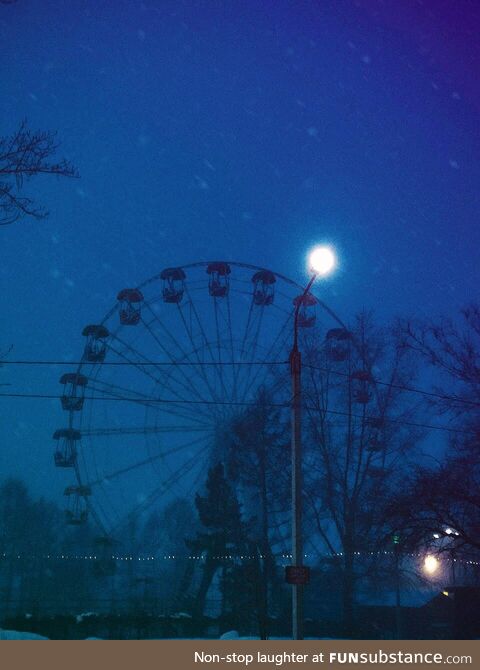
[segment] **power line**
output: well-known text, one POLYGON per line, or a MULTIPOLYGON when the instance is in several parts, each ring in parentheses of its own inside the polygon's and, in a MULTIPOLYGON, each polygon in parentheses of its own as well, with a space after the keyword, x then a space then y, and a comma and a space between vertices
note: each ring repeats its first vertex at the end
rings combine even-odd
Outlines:
MULTIPOLYGON (((186 366, 214 366, 263 365, 267 366, 274 365, 287 365, 290 361, 207 361, 203 362, 185 361, 150 361, 102 361, 101 366, 164 366, 168 367, 171 366, 177 367, 186 366)), ((6 365, 33 366, 66 366, 95 365, 98 363, 82 360, 78 361, 32 360, 16 360, 14 361, 1 361, 0 366, 6 365)))
MULTIPOLYGON (((136 366, 147 367, 226 367, 249 366, 278 366, 289 365, 289 361, 207 361, 203 362, 185 361, 143 361, 139 362, 125 361, 104 361, 101 366, 122 367, 136 366)), ((373 378, 373 383, 383 386, 455 403, 463 404, 474 407, 480 407, 480 402, 450 395, 438 393, 415 387, 393 383, 373 378)), ((0 365, 37 366, 67 366, 94 365, 94 362, 82 361, 30 360, 16 360, 14 361, 2 361, 0 365)), ((333 369, 304 363, 303 367, 327 374, 331 374, 350 379, 351 374, 333 369)))
MULTIPOLYGON (((114 402, 130 402, 144 404, 195 405, 220 406, 258 407, 258 403, 254 402, 228 401, 202 400, 177 400, 153 398, 106 397, 98 396, 84 396, 83 400, 114 402)), ((382 416, 382 420, 386 422, 417 428, 442 431, 450 433, 455 433, 473 435, 477 435, 476 431, 402 420, 382 416)), ((63 396, 55 394, 2 393, 0 393, 0 397, 26 399, 46 399, 61 400, 63 396)), ((328 409, 321 409, 322 412, 335 415, 355 418, 366 421, 378 419, 380 417, 370 416, 365 416, 358 414, 328 409)), ((262 403, 263 407, 284 409, 290 407, 290 403, 262 403)), ((304 408, 313 412, 318 411, 318 407, 305 406, 304 408)))
MULTIPOLYGON (((473 406, 480 407, 480 402, 443 394, 428 391, 414 387, 397 384, 380 380, 374 378, 373 380, 375 384, 389 387, 408 392, 411 392, 443 400, 466 404, 473 406)), ((330 374, 334 374, 348 378, 350 378, 350 374, 339 371, 303 363, 303 367, 308 368, 330 374)))

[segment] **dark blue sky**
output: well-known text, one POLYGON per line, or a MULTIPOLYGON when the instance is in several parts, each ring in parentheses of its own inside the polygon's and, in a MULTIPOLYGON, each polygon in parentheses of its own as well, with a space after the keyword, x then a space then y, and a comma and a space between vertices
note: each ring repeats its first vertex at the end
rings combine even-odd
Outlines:
MULTIPOLYGON (((20 0, 14 5, 0 5, 0 134, 11 133, 24 116, 32 127, 58 130, 63 153, 79 167, 80 180, 39 179, 27 186, 52 212, 46 221, 25 220, 2 229, 1 292, 2 348, 14 343, 13 358, 79 358, 82 347, 80 332, 86 323, 99 321, 110 308, 120 287, 135 285, 168 266, 221 257, 267 267, 304 282, 305 252, 317 240, 336 244, 340 258, 339 272, 320 289, 327 302, 346 320, 360 307, 374 308, 382 319, 397 315, 453 314, 463 303, 476 298, 479 281, 479 93, 478 89, 480 8, 475 1, 400 2, 375 0, 303 2, 92 1, 20 0)), ((2 402, 0 471, 23 475, 41 491, 52 474, 50 436, 62 416, 56 402, 2 402)), ((2 380, 14 391, 58 391, 59 370, 2 369, 2 380)))

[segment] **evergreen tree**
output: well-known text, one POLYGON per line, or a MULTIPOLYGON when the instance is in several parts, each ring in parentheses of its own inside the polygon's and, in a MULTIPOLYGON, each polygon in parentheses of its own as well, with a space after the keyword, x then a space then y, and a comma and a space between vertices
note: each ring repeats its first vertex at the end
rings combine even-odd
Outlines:
POLYGON ((187 545, 193 552, 203 554, 204 558, 202 577, 193 608, 194 615, 201 616, 204 612, 207 593, 218 570, 222 570, 221 581, 222 615, 232 613, 239 605, 238 598, 242 593, 237 587, 237 580, 234 574, 236 570, 236 558, 244 553, 246 548, 246 531, 242 521, 240 505, 234 490, 226 479, 223 464, 219 463, 209 470, 206 485, 206 495, 196 494, 195 503, 200 521, 204 530, 198 532, 194 540, 187 541, 187 545))

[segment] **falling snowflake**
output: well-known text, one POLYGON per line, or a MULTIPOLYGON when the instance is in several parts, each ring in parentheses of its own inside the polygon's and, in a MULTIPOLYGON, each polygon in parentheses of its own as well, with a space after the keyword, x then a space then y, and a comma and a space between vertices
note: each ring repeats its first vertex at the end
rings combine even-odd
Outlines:
POLYGON ((194 175, 194 176, 196 183, 197 188, 201 190, 208 190, 209 186, 208 182, 199 176, 198 175, 194 175))

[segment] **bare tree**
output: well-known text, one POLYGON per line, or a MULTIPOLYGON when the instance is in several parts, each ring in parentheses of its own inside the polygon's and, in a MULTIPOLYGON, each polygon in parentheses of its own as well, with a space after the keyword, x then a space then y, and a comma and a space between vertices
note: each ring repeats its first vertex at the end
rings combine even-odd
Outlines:
POLYGON ((370 315, 361 312, 350 332, 346 349, 342 352, 319 348, 315 343, 305 357, 304 367, 308 372, 305 376, 306 415, 310 436, 305 440, 306 516, 314 526, 309 537, 319 537, 327 550, 338 557, 341 569, 344 629, 347 636, 353 633, 355 595, 360 577, 369 568, 363 557, 380 548, 388 531, 385 512, 388 501, 396 495, 401 484, 408 453, 419 437, 415 428, 409 425, 414 410, 403 390, 414 374, 410 352, 402 346, 392 332, 375 327, 370 315))
POLYGON ((480 403, 480 305, 473 303, 461 310, 461 322, 459 323, 449 318, 442 318, 435 322, 405 321, 399 323, 398 329, 403 339, 404 346, 419 353, 430 366, 437 371, 437 385, 433 390, 430 404, 439 412, 448 414, 464 423, 478 422, 480 403))
POLYGON ((238 487, 244 508, 251 517, 251 538, 262 558, 262 581, 259 595, 260 611, 260 637, 266 640, 268 633, 268 620, 272 609, 271 605, 279 591, 278 575, 272 550, 274 546, 282 545, 285 540, 280 523, 285 521, 289 507, 289 494, 290 480, 288 439, 284 438, 288 430, 288 418, 274 404, 273 391, 260 386, 255 399, 255 405, 233 419, 224 438, 224 445, 228 454, 227 463, 227 473, 233 483, 238 487))
POLYGON ((433 468, 419 467, 412 478, 405 485, 403 494, 397 498, 392 508, 392 517, 397 519, 396 523, 408 543, 413 548, 420 546, 438 553, 447 553, 464 559, 477 558, 480 550, 480 465, 477 453, 478 449, 476 438, 461 445, 452 445, 446 458, 433 468))
POLYGON ((23 120, 16 131, 10 136, 0 137, 0 225, 10 225, 26 215, 39 219, 45 218, 49 212, 41 205, 36 204, 32 198, 22 193, 25 182, 37 175, 45 174, 69 177, 78 177, 78 171, 66 158, 56 159, 55 155, 59 147, 56 137, 56 133, 51 131, 33 131, 28 128, 26 120, 23 120))
POLYGON ((435 373, 436 385, 432 390, 428 403, 430 410, 449 418, 458 432, 452 434, 445 456, 431 467, 418 468, 404 495, 399 499, 395 512, 413 544, 421 544, 435 550, 469 558, 480 549, 479 533, 480 529, 480 462, 478 456, 478 440, 480 433, 480 305, 471 304, 461 310, 461 320, 442 318, 435 321, 403 321, 398 326, 406 347, 419 353, 435 373))

